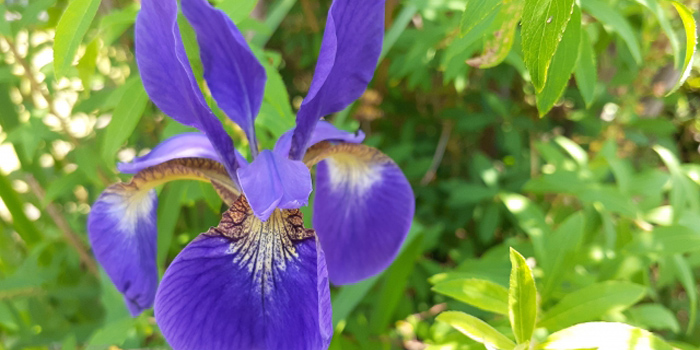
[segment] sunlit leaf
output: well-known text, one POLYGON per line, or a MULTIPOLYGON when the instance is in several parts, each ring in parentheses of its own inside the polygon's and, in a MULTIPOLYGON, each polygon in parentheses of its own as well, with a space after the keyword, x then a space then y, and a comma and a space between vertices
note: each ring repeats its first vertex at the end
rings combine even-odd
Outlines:
POLYGON ((57 77, 61 77, 65 75, 68 69, 72 64, 79 45, 82 41, 95 15, 100 4, 101 0, 74 0, 69 3, 60 20, 56 28, 54 47, 54 69, 57 77))
POLYGON ((515 344, 504 335, 485 322, 475 317, 462 312, 450 311, 446 311, 437 316, 436 320, 447 323, 465 335, 478 342, 499 350, 511 350, 515 348, 515 344))
POLYGON ((640 285, 628 282, 616 281, 607 281, 593 284, 566 295, 560 302, 548 310, 539 322, 539 326, 547 328, 551 330, 557 330, 571 325, 577 323, 595 320, 607 313, 613 311, 621 311, 638 302, 646 293, 646 288, 640 285))
POLYGON ((692 67, 692 63, 695 52, 697 48, 697 26, 691 10, 687 6, 676 0, 672 0, 671 2, 678 12, 682 20, 685 31, 686 40, 685 53, 683 60, 683 65, 681 69, 681 74, 679 79, 669 93, 670 94, 676 91, 685 81, 689 77, 692 67))
POLYGON ((579 7, 575 5, 569 22, 549 66, 546 81, 543 88, 537 94, 537 106, 540 116, 544 116, 560 99, 568 83, 576 65, 579 53, 581 34, 581 13, 579 7))
POLYGON ((504 0, 482 1, 484 0, 468 0, 461 19, 460 29, 460 33, 462 36, 473 35, 480 35, 483 31, 487 29, 494 20, 504 0), (473 30, 476 33, 472 33, 473 30))
POLYGON ((621 323, 607 322, 591 322, 579 324, 555 333, 549 336, 544 344, 540 345, 542 349, 557 350, 589 349, 608 350, 672 350, 672 347, 648 331, 625 324, 621 323))
POLYGON ((114 156, 125 141, 129 138, 136 127, 144 111, 148 101, 148 97, 139 78, 133 78, 126 83, 130 86, 125 92, 114 111, 110 122, 101 138, 102 144, 101 151, 102 157, 106 162, 110 162, 114 161, 114 156))
POLYGON ((548 76, 549 67, 566 28, 571 18, 574 4, 574 0, 525 0, 522 24, 522 43, 525 63, 530 73, 532 82, 537 91, 541 91, 545 86, 548 76))
POLYGON ((446 295, 460 301, 477 307, 482 309, 504 315, 508 313, 508 289, 496 283, 486 280, 470 278, 468 279, 458 279, 446 281, 437 284, 432 288, 435 292, 446 295))
POLYGON ((523 256, 512 248, 510 249, 510 258, 512 266, 510 278, 510 284, 508 302, 509 318, 517 343, 522 344, 529 341, 533 333, 537 315, 537 293, 533 275, 523 256))
POLYGON ((525 0, 503 0, 494 23, 501 23, 499 27, 492 33, 487 33, 483 53, 479 56, 466 61, 470 65, 484 69, 493 67, 503 62, 511 50, 515 41, 515 35, 517 27, 522 17, 525 0))

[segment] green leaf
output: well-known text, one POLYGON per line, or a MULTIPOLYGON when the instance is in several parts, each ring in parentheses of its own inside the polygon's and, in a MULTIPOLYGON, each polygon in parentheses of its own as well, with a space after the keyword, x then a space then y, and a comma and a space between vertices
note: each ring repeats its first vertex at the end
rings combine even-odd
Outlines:
POLYGON ((446 323, 465 335, 474 340, 495 349, 504 350, 511 350, 515 348, 515 344, 504 335, 485 322, 475 317, 462 312, 450 311, 446 311, 437 316, 436 320, 446 323))
POLYGON ((158 231, 157 240, 157 265, 160 269, 164 269, 170 247, 175 233, 175 229, 182 205, 181 200, 186 188, 184 182, 175 182, 167 185, 159 195, 159 202, 157 216, 157 227, 158 231))
POLYGON ((537 293, 533 275, 523 256, 511 247, 510 249, 510 258, 512 266, 510 278, 510 284, 508 301, 509 317, 512 329, 518 344, 522 344, 528 342, 532 336, 536 320, 537 312, 537 293))
POLYGON ((532 82, 538 92, 545 87, 549 67, 562 37, 573 13, 574 0, 525 0, 522 24, 522 43, 525 63, 530 73, 532 82))
POLYGON ((649 9, 655 16, 658 20, 659 24, 666 34, 672 47, 673 54, 676 60, 676 67, 681 67, 680 46, 678 37, 670 21, 666 12, 659 2, 659 0, 636 0, 636 1, 649 9))
POLYGON ((484 69, 494 67, 503 62, 511 50, 515 41, 515 35, 518 24, 522 17, 525 0, 504 0, 502 5, 499 10, 496 18, 493 22, 501 24, 494 32, 487 34, 484 44, 483 55, 467 60, 467 64, 484 69))
POLYGON ((578 6, 575 5, 568 25, 567 25, 561 40, 551 61, 545 84, 543 89, 537 93, 537 106, 540 116, 544 116, 548 112, 561 97, 568 83, 576 65, 579 53, 581 34, 581 12, 578 6))
POLYGON ((680 326, 678 321, 672 311, 660 304, 645 304, 630 309, 629 313, 636 323, 642 324, 646 328, 660 330, 670 330, 675 333, 680 332, 680 326))
POLYGON ((487 29, 494 20, 502 5, 503 0, 491 0, 487 1, 481 0, 468 0, 461 19, 460 28, 460 33, 462 37, 472 34, 481 35, 482 32, 487 29), (473 31, 476 33, 471 33, 473 31))
POLYGON ((547 328, 551 330, 561 329, 576 323, 595 320, 612 311, 621 311, 633 305, 643 298, 646 293, 646 288, 640 285, 628 282, 616 281, 607 281, 590 285, 567 295, 557 304, 547 311, 539 323, 539 326, 547 328))
POLYGON ((95 15, 100 4, 101 0, 73 0, 68 5, 60 19, 56 28, 54 47, 54 69, 57 77, 61 77, 65 75, 67 70, 72 63, 79 45, 82 41, 95 15))
POLYGON ((559 285, 565 274, 574 266, 576 254, 582 241, 584 232, 584 213, 581 211, 569 216, 553 233, 551 237, 548 241, 548 249, 550 255, 546 265, 542 265, 544 272, 544 285, 542 291, 543 298, 549 296, 559 285))
POLYGON ((259 0, 223 0, 216 6, 221 10, 229 16, 234 23, 239 24, 240 22, 248 17, 255 7, 258 1, 259 0))
POLYGON ((82 82, 85 91, 90 91, 92 78, 96 68, 96 65, 101 42, 99 38, 94 38, 87 46, 83 55, 77 64, 78 74, 82 82))
POLYGON ((676 0, 672 0, 671 2, 678 12, 682 20, 684 26, 686 39, 685 53, 680 77, 676 84, 668 94, 675 92, 685 81, 689 76, 692 69, 692 63, 697 44, 697 30, 696 23, 691 10, 687 6, 676 0))
POLYGON ((341 287, 339 291, 332 300, 333 320, 333 326, 337 325, 340 321, 345 320, 375 284, 381 275, 377 275, 357 283, 341 287))
POLYGON ((148 97, 138 76, 126 82, 128 87, 114 111, 111 120, 104 133, 101 139, 102 143, 101 151, 102 157, 108 164, 114 161, 114 156, 122 145, 131 135, 135 129, 146 107, 148 101, 148 97))
POLYGON ((640 44, 635 31, 624 16, 619 13, 616 8, 612 7, 608 2, 600 0, 587 0, 581 2, 583 9, 605 25, 611 28, 620 35, 628 47, 633 57, 637 64, 642 64, 642 57, 640 44))
POLYGON ((672 350, 672 347, 648 331, 625 324, 613 322, 590 322, 576 325, 553 334, 548 337, 545 343, 541 345, 541 349, 559 350, 582 349, 615 350, 672 350))
POLYGON ((32 245, 39 243, 42 239, 42 234, 35 225, 34 222, 29 220, 24 211, 24 202, 13 188, 9 179, 0 172, 0 197, 12 217, 12 224, 14 228, 23 240, 27 242, 27 244, 32 245))
POLYGON ((574 71, 576 82, 587 108, 591 108, 590 107, 595 98, 595 91, 597 83, 597 63, 592 43, 586 30, 581 30, 581 39, 578 62, 574 71))
POLYGON ((642 232, 635 236, 635 241, 629 246, 628 250, 636 254, 645 254, 652 253, 664 255, 669 255, 700 251, 700 233, 697 232, 687 227, 678 225, 672 226, 656 226, 652 232, 642 232))
POLYGON ((508 313, 508 289, 496 283, 481 279, 470 278, 466 279, 458 279, 442 282, 435 285, 432 290, 438 293, 446 295, 460 301, 482 309, 504 315, 508 313))

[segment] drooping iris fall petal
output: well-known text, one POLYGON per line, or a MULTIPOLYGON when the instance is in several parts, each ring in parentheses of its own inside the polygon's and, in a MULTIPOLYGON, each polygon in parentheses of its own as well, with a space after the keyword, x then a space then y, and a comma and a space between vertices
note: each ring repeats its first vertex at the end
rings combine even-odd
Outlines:
MULTIPOLYGON (((176 158, 205 158, 220 162, 218 154, 207 137, 201 133, 194 132, 179 134, 169 138, 159 144, 147 154, 141 157, 135 158, 132 162, 126 163, 117 163, 118 170, 123 173, 136 173, 146 168, 157 165, 176 158)), ((236 151, 236 157, 239 164, 246 164, 246 160, 241 154, 236 151)))
POLYGON ((235 25, 226 14, 210 5, 204 0, 183 0, 182 5, 183 13, 195 30, 200 49, 205 78, 213 96, 223 111, 246 132, 253 149, 257 152, 257 144, 255 137, 254 121, 260 109, 262 101, 266 77, 264 69, 253 54, 245 39, 235 25))
POLYGON ((143 0, 135 25, 135 52, 140 74, 146 91, 151 99, 165 114, 186 125, 194 127, 205 133, 228 171, 233 174, 238 167, 232 140, 226 133, 220 122, 207 106, 189 65, 177 24, 177 0, 143 0))
POLYGON ((290 209, 305 206, 308 202, 308 198, 312 190, 311 176, 307 167, 301 161, 291 160, 269 150, 263 150, 254 161, 238 170, 238 179, 243 192, 249 200, 250 206, 257 217, 265 221, 276 208, 290 209))
POLYGON ((414 196, 410 185, 399 167, 388 157, 372 147, 359 144, 340 144, 321 151, 311 163, 324 159, 317 165, 316 184, 313 223, 327 257, 328 269, 331 282, 338 285, 353 283, 372 276, 387 268, 394 259, 410 228, 415 208, 414 196))
POLYGON ((316 68, 310 89, 297 115, 297 126, 294 133, 290 154, 291 159, 301 159, 310 143, 310 137, 319 118, 342 110, 359 97, 364 92, 374 73, 382 47, 384 24, 384 0, 334 0, 328 13, 326 27, 316 68))
POLYGON ((107 188, 93 205, 88 218, 87 231, 94 255, 118 290, 123 295, 131 315, 135 317, 144 310, 152 307, 158 282, 158 274, 156 266, 156 214, 157 200, 155 190, 141 189, 137 186, 126 184, 117 184, 107 188))
POLYGON ((273 350, 281 349, 296 350, 322 350, 328 347, 332 333, 330 297, 324 256, 311 230, 304 229, 301 215, 298 210, 276 211, 267 222, 261 222, 246 203, 244 196, 224 215, 219 226, 201 235, 187 246, 168 267, 157 293, 155 308, 156 319, 164 336, 174 350, 197 349, 219 350, 238 349, 273 350))

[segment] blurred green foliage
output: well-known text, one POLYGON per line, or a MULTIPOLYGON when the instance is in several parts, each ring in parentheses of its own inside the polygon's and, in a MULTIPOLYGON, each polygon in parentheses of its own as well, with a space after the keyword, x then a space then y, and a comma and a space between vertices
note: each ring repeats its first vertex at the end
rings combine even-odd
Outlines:
MULTIPOLYGON (((603 345, 589 342, 601 334, 615 334, 602 349, 632 348, 634 338, 639 349, 700 349, 697 282, 700 275, 700 66, 692 61, 696 39, 693 17, 700 1, 638 0, 387 0, 385 48, 371 87, 354 106, 328 119, 348 130, 362 128, 368 135, 367 143, 379 148, 398 162, 411 182, 417 197, 416 221, 397 260, 384 274, 357 284, 332 289, 335 335, 331 349, 485 349, 467 333, 499 348, 524 348, 529 341, 549 349, 590 348, 603 345), (513 304, 526 307, 514 313, 513 304)), ((91 257, 84 226, 92 202, 107 185, 125 177, 117 173, 114 164, 145 153, 161 140, 187 129, 159 113, 144 93, 133 57, 133 23, 140 4, 132 0, 0 0, 0 349, 54 349, 167 348, 150 311, 131 320, 118 293, 91 257)), ((270 148, 276 137, 294 125, 294 114, 309 87, 330 0, 223 0, 215 2, 243 31, 269 74, 264 101, 256 123, 262 147, 270 148)), ((218 222, 222 204, 214 192, 196 182, 180 182, 161 188, 158 215, 158 265, 161 271, 192 238, 218 222)), ((201 81, 202 71, 192 30, 180 20, 183 37, 195 74, 201 81)), ((227 121, 226 127, 247 157, 242 131, 227 121)))

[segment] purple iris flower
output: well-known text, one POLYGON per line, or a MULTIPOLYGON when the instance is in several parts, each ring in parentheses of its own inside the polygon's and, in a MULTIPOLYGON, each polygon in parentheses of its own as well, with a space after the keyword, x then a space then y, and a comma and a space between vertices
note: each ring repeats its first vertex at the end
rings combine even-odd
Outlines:
POLYGON ((174 349, 280 349, 303 350, 328 348, 332 333, 329 281, 337 285, 354 283, 380 273, 393 261, 410 227, 414 212, 414 198, 410 185, 396 163, 374 148, 360 144, 365 135, 340 131, 320 118, 342 110, 363 93, 372 77, 380 53, 383 34, 384 0, 334 0, 330 9, 319 58, 310 90, 297 115, 297 126, 280 137, 273 150, 258 151, 254 123, 261 104, 266 77, 264 69, 256 59, 240 32, 226 15, 203 0, 181 0, 182 12, 194 29, 200 48, 206 82, 219 107, 246 132, 254 160, 250 164, 238 153, 222 125, 208 107, 189 66, 176 21, 178 9, 177 0, 142 0, 135 31, 137 60, 143 84, 151 99, 163 112, 183 124, 197 128, 201 133, 181 134, 164 141, 145 156, 119 166, 120 171, 135 174, 130 182, 109 186, 95 202, 88 219, 88 231, 94 254, 124 298, 133 317, 152 306, 163 335, 174 349), (171 263, 159 284, 156 262, 156 186, 177 179, 192 179, 210 182, 229 207, 218 224, 189 243, 171 263), (310 169, 316 166, 313 229, 305 228, 299 208, 306 205, 312 189, 310 169))

